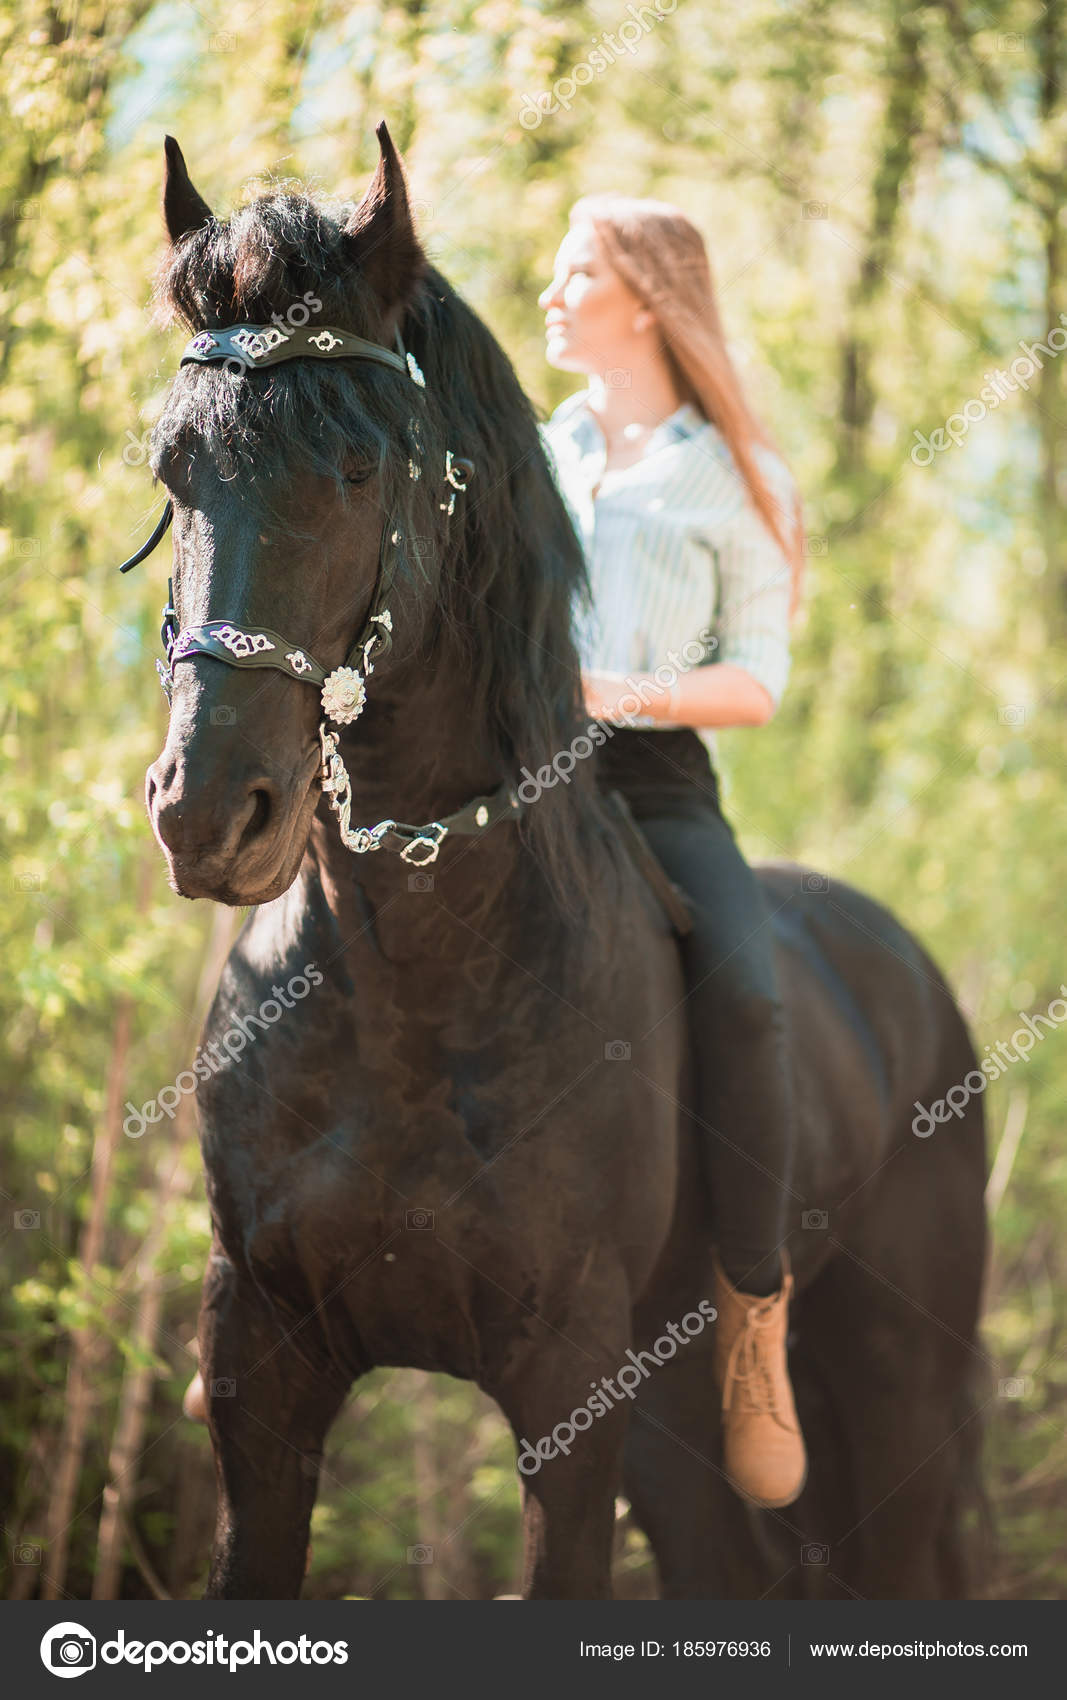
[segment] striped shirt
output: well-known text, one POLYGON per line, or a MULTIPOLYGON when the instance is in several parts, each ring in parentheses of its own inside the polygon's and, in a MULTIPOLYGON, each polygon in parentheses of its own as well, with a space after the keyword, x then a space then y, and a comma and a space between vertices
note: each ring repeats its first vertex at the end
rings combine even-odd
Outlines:
MULTIPOLYGON (((584 389, 565 399, 540 431, 554 474, 584 548, 592 590, 592 610, 575 609, 575 634, 583 672, 650 673, 695 640, 705 649, 696 665, 725 662, 742 668, 763 685, 777 707, 789 674, 790 564, 751 501, 723 437, 692 403, 684 403, 651 433, 643 456, 631 466, 605 472, 606 444, 584 389)), ((769 491, 788 525, 792 520, 794 489, 791 475, 778 456, 758 445, 755 451, 769 491)), ((639 723, 653 729, 669 729, 669 723, 643 716, 639 723)), ((715 738, 709 729, 697 729, 712 754, 715 738)))

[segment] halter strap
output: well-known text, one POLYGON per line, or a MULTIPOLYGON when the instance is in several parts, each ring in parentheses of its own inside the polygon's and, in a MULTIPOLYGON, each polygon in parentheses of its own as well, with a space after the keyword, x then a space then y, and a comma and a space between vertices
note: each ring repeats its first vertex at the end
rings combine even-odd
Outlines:
POLYGON ((141 563, 161 542, 172 521, 173 515, 173 505, 168 497, 157 523, 150 537, 138 550, 119 566, 119 572, 124 573, 141 563))
POLYGON ((244 371, 264 368, 299 357, 322 359, 369 359, 406 373, 420 387, 425 387, 425 380, 412 354, 405 353, 398 329, 397 334, 398 352, 336 327, 327 326, 315 331, 308 327, 290 327, 284 331, 277 324, 265 326, 243 325, 205 329, 193 337, 184 350, 178 365, 235 360, 244 371))

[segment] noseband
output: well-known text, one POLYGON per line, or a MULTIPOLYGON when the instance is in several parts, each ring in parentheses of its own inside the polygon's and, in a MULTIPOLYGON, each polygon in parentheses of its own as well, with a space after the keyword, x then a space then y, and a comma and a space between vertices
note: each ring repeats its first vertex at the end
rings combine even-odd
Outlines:
MULTIPOLYGON (((327 727, 327 720, 346 726, 357 718, 365 706, 367 678, 392 645, 393 621, 385 600, 393 584, 400 535, 391 515, 382 530, 376 577, 367 614, 342 666, 328 672, 305 648, 266 628, 240 626, 225 619, 179 630, 170 579, 160 632, 167 662, 155 662, 167 697, 171 698, 174 666, 201 653, 238 668, 272 667, 318 689, 324 718, 319 725, 323 791, 329 795, 344 846, 358 854, 383 848, 397 851, 403 860, 420 867, 434 861, 447 834, 481 835, 502 819, 517 818, 522 806, 515 789, 505 781, 494 793, 476 798, 446 819, 415 827, 387 819, 372 827, 351 827, 351 783, 338 747, 338 735, 327 727)), ((412 353, 406 352, 398 329, 396 351, 330 326, 315 332, 305 328, 241 325, 202 331, 187 344, 178 365, 224 362, 244 373, 296 358, 371 360, 400 371, 420 390, 426 381, 412 353)), ((438 505, 451 516, 457 492, 464 492, 475 466, 446 450, 445 475, 450 499, 438 505)), ((174 516, 169 498, 149 539, 117 569, 124 574, 145 559, 162 540, 174 516)), ((409 460, 410 477, 417 480, 422 469, 409 460)))

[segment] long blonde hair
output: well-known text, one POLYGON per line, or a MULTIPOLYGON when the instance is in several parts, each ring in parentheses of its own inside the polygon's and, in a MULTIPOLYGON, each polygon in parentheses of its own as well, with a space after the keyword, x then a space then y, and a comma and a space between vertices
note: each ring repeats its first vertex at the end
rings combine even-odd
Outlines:
POLYGON ((664 201, 607 193, 582 196, 571 209, 570 223, 589 222, 596 232, 606 259, 639 299, 654 313, 678 389, 721 432, 754 505, 789 562, 791 573, 790 614, 798 607, 804 563, 803 522, 799 494, 791 514, 785 514, 767 486, 754 451, 757 444, 777 453, 771 437, 749 408, 727 348, 703 237, 680 208, 664 201))

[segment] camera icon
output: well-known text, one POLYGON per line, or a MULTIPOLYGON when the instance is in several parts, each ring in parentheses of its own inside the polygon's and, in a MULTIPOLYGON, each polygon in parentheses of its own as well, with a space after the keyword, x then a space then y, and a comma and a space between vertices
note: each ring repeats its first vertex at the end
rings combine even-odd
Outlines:
POLYGON ((801 887, 804 892, 811 893, 827 893, 829 886, 828 875, 816 872, 807 872, 802 876, 801 887))
POLYGON ((606 1060, 629 1060, 631 1056, 631 1047, 630 1043, 618 1040, 605 1043, 604 1050, 604 1056, 606 1060))
POLYGON ((405 1229, 412 1231, 433 1231, 435 1227, 435 1211, 422 1208, 414 1208, 405 1211, 405 1229))
POLYGON ((1010 704, 1000 706, 997 711, 997 718, 1001 724, 1012 727, 1021 727, 1026 721, 1026 710, 1024 706, 1010 704))
POLYGON ((817 201, 807 201, 802 204, 802 217, 807 220, 825 220, 828 215, 828 203, 817 201))
POLYGON ((606 371, 604 375, 604 382, 607 387, 615 389, 625 389, 631 387, 632 373, 630 369, 612 368, 606 371))
POLYGON ((26 537, 15 540, 13 548, 14 555, 19 558, 35 558, 41 555, 41 543, 39 538, 26 537))
POLYGON ((412 892, 425 892, 434 890, 434 878, 432 874, 421 872, 408 875, 408 889, 412 892))
POLYGON ((31 871, 26 871, 14 877, 13 884, 15 891, 23 892, 41 891, 43 882, 42 876, 39 872, 31 871))
POLYGON ((221 1378, 211 1382, 210 1389, 212 1397, 225 1398, 236 1397, 236 1378, 221 1378))
POLYGON ((828 1226, 828 1211, 819 1209, 815 1209, 802 1212, 801 1219, 802 1228, 808 1230, 826 1230, 828 1226))
POLYGON ((20 220, 33 220, 40 217, 40 202, 33 200, 27 200, 17 203, 17 215, 20 220))
POLYGON ((40 1229, 40 1212, 35 1210, 23 1209, 14 1212, 14 1225, 16 1229, 23 1230, 40 1229))
POLYGON ((226 726, 236 724, 237 720, 237 709, 229 705, 220 705, 210 710, 209 716, 210 724, 214 726, 226 726))
POLYGON ((825 557, 828 552, 828 539, 824 536, 812 535, 806 537, 804 541, 804 553, 810 557, 825 557))
POLYGON ((209 47, 211 51, 221 53, 235 52, 238 44, 238 37, 231 32, 221 31, 211 36, 209 40, 209 47))
POLYGON ((434 218, 434 208, 432 204, 423 200, 417 200, 411 203, 413 213, 416 219, 420 222, 434 218))
POLYGON ((62 1623, 54 1626, 42 1638, 40 1649, 42 1663, 55 1674, 62 1677, 74 1677, 94 1668, 96 1664, 96 1640, 83 1626, 73 1623, 62 1623))
POLYGON ((13 1562, 18 1565, 35 1566, 40 1564, 42 1556, 42 1547, 30 1544, 21 1544, 14 1547, 13 1552, 13 1562))
POLYGON ((429 1564, 433 1562, 433 1546, 420 1544, 407 1548, 407 1563, 419 1565, 429 1564))
POLYGON ((998 1395, 1003 1398, 1017 1400, 1029 1397, 1033 1387, 1032 1377, 1011 1377, 998 1380, 998 1395))
POLYGON ((410 551, 413 556, 421 560, 430 559, 436 551, 433 538, 415 536, 410 541, 410 551))
POLYGON ((1008 33, 998 35, 996 45, 999 52, 1017 53, 1023 51, 1024 39, 1023 34, 1015 33, 1008 33))
POLYGON ((828 1566, 830 1557, 830 1550, 827 1545, 820 1543, 808 1543, 801 1548, 801 1562, 806 1565, 828 1566))

